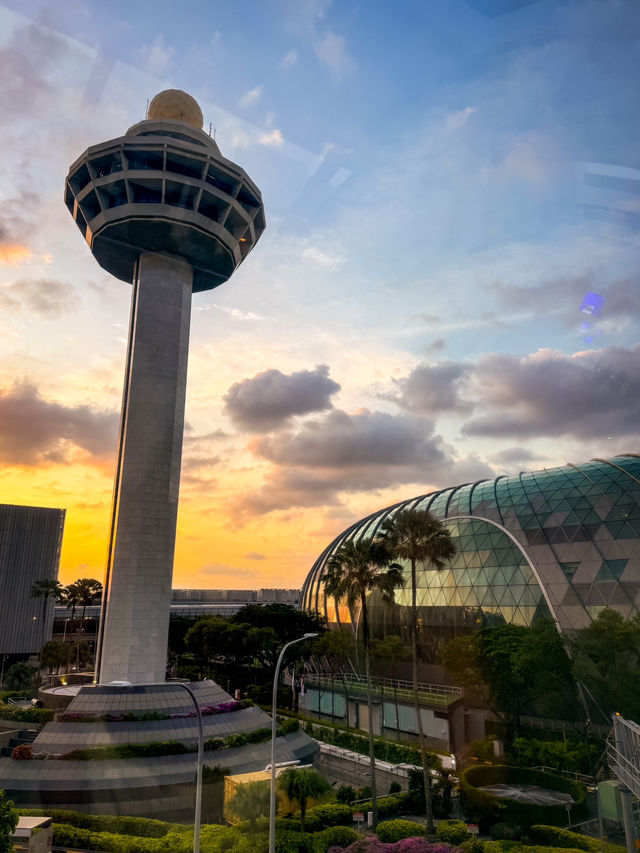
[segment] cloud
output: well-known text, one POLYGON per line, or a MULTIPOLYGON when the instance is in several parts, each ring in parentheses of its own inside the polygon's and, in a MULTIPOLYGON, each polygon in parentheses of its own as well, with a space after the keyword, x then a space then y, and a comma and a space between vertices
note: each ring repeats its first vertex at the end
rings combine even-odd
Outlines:
POLYGON ((115 452, 119 417, 118 413, 96 411, 87 406, 66 406, 60 403, 45 400, 34 385, 25 383, 14 385, 11 389, 0 392, 0 461, 10 465, 35 465, 43 463, 60 463, 69 459, 73 448, 78 448, 99 461, 111 457, 115 452))
POLYGON ((243 559, 257 560, 258 561, 266 559, 265 555, 261 553, 257 552, 249 552, 243 555, 243 559))
POLYGON ((640 419, 640 343, 631 348, 617 347, 584 351, 569 355, 554 350, 544 349, 522 358, 495 354, 484 357, 473 372, 474 395, 489 412, 464 424, 463 431, 465 435, 507 437, 569 436, 580 439, 627 436, 636 438, 640 419))
POLYGON ((306 260, 310 260, 319 266, 331 270, 335 270, 342 266, 344 262, 344 257, 338 254, 330 254, 321 250, 315 246, 307 246, 302 253, 302 258, 306 260))
POLYGON ((447 115, 444 122, 446 130, 456 130, 464 126, 476 110, 474 107, 468 107, 464 109, 447 115))
POLYGON ((465 365, 452 362, 445 362, 435 365, 417 365, 406 378, 393 381, 398 393, 385 396, 402 408, 415 413, 432 416, 437 413, 450 411, 459 412, 468 412, 473 408, 470 403, 459 396, 460 386, 468 374, 469 368, 465 365))
POLYGON ((31 257, 31 251, 27 246, 18 244, 9 245, 0 243, 0 263, 6 265, 15 266, 27 260, 31 257))
POLYGON ((256 104, 261 99, 263 91, 263 85, 258 85, 243 94, 239 103, 240 108, 247 109, 256 104))
POLYGON ((56 316, 78 307, 81 303, 74 287, 67 283, 54 280, 40 279, 23 279, 7 285, 0 285, 0 308, 7 310, 25 310, 44 316, 56 316))
POLYGON ((442 459, 444 455, 430 440, 432 425, 421 419, 364 410, 352 415, 340 410, 333 410, 321 421, 307 421, 297 433, 283 432, 273 436, 266 436, 254 440, 250 448, 260 457, 281 465, 314 468, 325 468, 397 466, 414 466, 442 459))
POLYGON ((355 62, 348 54, 344 38, 330 30, 326 30, 323 35, 315 40, 313 44, 313 49, 316 56, 329 70, 335 77, 339 78, 345 73, 352 71, 355 67, 355 62))
POLYGON ((150 73, 158 76, 162 76, 166 74, 171 66, 176 52, 170 45, 166 45, 162 34, 158 34, 152 45, 145 45, 141 47, 140 51, 143 61, 144 69, 150 73))
POLYGON ((534 453, 525 447, 517 446, 513 446, 505 449, 491 456, 491 461, 501 465, 510 466, 533 462, 540 458, 534 453))
POLYGON ((519 286, 511 283, 495 282, 491 287, 501 305, 505 308, 517 311, 530 311, 537 315, 557 315, 568 326, 573 326, 582 320, 588 319, 579 310, 587 293, 597 293, 604 297, 604 304, 601 314, 602 320, 624 320, 640 318, 640 282, 627 277, 618 279, 607 284, 597 281, 589 273, 570 277, 553 278, 532 286, 519 286))
POLYGON ((270 369, 253 377, 234 384, 229 389, 224 397, 226 411, 236 426, 255 432, 267 431, 283 424, 293 416, 322 411, 332 407, 330 397, 340 390, 340 385, 329 378, 329 368, 325 365, 318 365, 312 370, 303 370, 287 375, 276 369, 270 369))
POLYGON ((284 143, 284 138, 281 131, 277 128, 273 128, 272 130, 262 133, 258 138, 259 144, 269 147, 281 147, 284 143))
POLYGON ((445 347, 446 343, 445 338, 437 338, 433 342, 425 347, 425 352, 429 353, 441 351, 445 347))
POLYGON ((231 523, 240 526, 251 518, 277 510, 319 506, 340 506, 340 494, 370 492, 404 484, 424 484, 424 488, 493 476, 493 470, 473 456, 458 460, 439 435, 434 435, 432 422, 407 414, 395 416, 383 412, 363 410, 354 414, 333 410, 320 420, 304 422, 297 431, 284 430, 274 435, 254 439, 248 446, 255 456, 273 464, 261 487, 235 499, 227 507, 231 523))
POLYGON ((284 54, 280 62, 280 67, 284 70, 288 70, 295 65, 298 59, 298 53, 296 49, 292 48, 284 54))

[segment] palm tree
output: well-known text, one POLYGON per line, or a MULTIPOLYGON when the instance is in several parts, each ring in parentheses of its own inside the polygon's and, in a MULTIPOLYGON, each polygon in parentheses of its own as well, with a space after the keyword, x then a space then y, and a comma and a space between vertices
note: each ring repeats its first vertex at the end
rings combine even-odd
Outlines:
POLYGON ((30 597, 43 599, 42 622, 42 638, 41 647, 44 645, 46 636, 46 611, 49 598, 54 598, 59 601, 63 591, 63 587, 58 580, 50 579, 41 579, 36 581, 31 588, 30 597))
MULTIPOLYGON (((101 583, 95 579, 91 578, 82 578, 75 581, 69 589, 73 588, 72 594, 76 600, 75 607, 82 606, 82 611, 80 627, 80 632, 84 631, 84 621, 86 608, 92 604, 95 597, 103 588, 101 583)), ((77 638, 76 653, 76 666, 79 671, 79 638, 77 638)))
POLYGON ((371 592, 377 591, 385 604, 393 603, 395 591, 405 583, 400 566, 391 562, 391 553, 386 544, 377 542, 370 538, 364 538, 357 541, 349 541, 339 548, 327 562, 327 572, 324 579, 325 592, 339 601, 344 599, 352 614, 359 604, 364 649, 367 690, 369 749, 372 798, 373 825, 377 825, 377 800, 375 778, 375 763, 372 706, 370 646, 370 632, 367 599, 371 592))
POLYGON ((379 542, 386 544, 395 558, 407 560, 411 563, 411 618, 413 701, 416 715, 423 770, 423 777, 428 833, 434 833, 433 813, 430 786, 430 776, 424 730, 420 709, 418 690, 418 657, 417 646, 418 624, 416 592, 416 564, 430 565, 441 571, 456 552, 449 530, 436 518, 426 510, 404 509, 385 521, 380 529, 379 542))
POLYGON ((269 815, 270 790, 268 781, 255 781, 237 785, 235 793, 228 803, 229 810, 240 819, 249 821, 251 833, 256 830, 256 819, 269 815))
POLYGON ((297 802, 300 809, 300 819, 301 831, 305 832, 305 820, 308 801, 319 797, 328 791, 330 787, 327 781, 318 771, 308 768, 299 769, 289 768, 278 777, 278 787, 286 796, 289 800, 297 802))

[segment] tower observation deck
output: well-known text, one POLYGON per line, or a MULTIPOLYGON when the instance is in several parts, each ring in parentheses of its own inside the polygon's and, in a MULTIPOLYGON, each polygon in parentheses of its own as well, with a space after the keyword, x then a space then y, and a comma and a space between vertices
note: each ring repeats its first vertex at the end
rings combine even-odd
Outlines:
POLYGON ((181 462, 192 293, 216 287, 227 281, 258 240, 266 225, 260 191, 240 167, 222 156, 216 142, 202 130, 202 114, 196 101, 184 92, 169 89, 152 99, 146 120, 132 126, 123 136, 88 148, 71 166, 65 183, 65 203, 99 264, 119 279, 133 284, 132 302, 116 475, 96 671, 100 683, 119 681, 146 684, 165 680, 168 628, 181 462))

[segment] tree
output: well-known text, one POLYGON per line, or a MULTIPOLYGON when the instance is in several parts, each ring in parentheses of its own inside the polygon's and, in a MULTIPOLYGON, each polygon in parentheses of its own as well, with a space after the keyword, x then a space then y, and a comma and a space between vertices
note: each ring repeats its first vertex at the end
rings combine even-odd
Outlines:
MULTIPOLYGON (((79 634, 84 630, 84 621, 86 608, 92 604, 95 598, 102 590, 102 584, 94 578, 82 578, 75 581, 69 588, 73 587, 72 595, 76 600, 76 607, 81 607, 82 611, 79 634)), ((78 670, 80 667, 80 640, 78 635, 76 643, 77 650, 76 657, 76 664, 78 670)))
POLYGON ((22 692, 30 691, 33 689, 35 670, 23 662, 17 662, 10 667, 6 673, 4 680, 5 686, 8 690, 22 692))
POLYGON ((236 790, 232 798, 228 803, 228 807, 232 813, 242 820, 249 820, 251 831, 255 831, 257 819, 268 815, 270 802, 270 787, 268 781, 255 781, 237 785, 236 790))
POLYGON ((540 619, 529 627, 510 624, 487 627, 469 636, 456 638, 445 644, 442 655, 443 665, 459 684, 478 693, 494 712, 503 717, 507 725, 507 739, 510 744, 518 735, 521 714, 528 707, 544 715, 561 717, 575 695, 575 687, 569 658, 563 640, 551 619, 540 619))
POLYGON ((56 641, 50 641, 44 645, 41 652, 40 661, 41 666, 45 666, 49 667, 50 672, 55 668, 59 671, 61 667, 67 668, 73 657, 74 653, 73 646, 69 643, 64 643, 56 641))
POLYGON ((58 580, 50 579, 41 579, 34 582, 30 592, 30 598, 43 598, 42 621, 42 633, 41 648, 44 644, 46 639, 46 617, 47 605, 50 598, 59 601, 63 592, 63 588, 58 580))
POLYGON ((75 614, 79 603, 79 592, 75 584, 70 584, 62 589, 59 599, 61 604, 71 611, 71 629, 69 633, 71 636, 74 631, 75 614))
POLYGON ((247 624, 255 628, 272 628, 279 637, 281 645, 298 638, 307 633, 319 633, 326 630, 325 620, 317 614, 309 614, 290 605, 275 602, 267 604, 251 604, 244 607, 231 617, 231 622, 237 624, 247 624))
POLYGON ((295 801, 300 809, 301 832, 305 832, 305 820, 308 800, 318 798, 328 791, 330 786, 325 778, 316 770, 304 768, 303 769, 287 768, 278 778, 278 787, 290 801, 295 801))
POLYGON ((10 853, 14 850, 13 839, 13 834, 18 823, 18 813, 13 807, 13 802, 9 800, 5 792, 0 789, 0 853, 10 853))
POLYGON ((373 825, 377 825, 377 796, 376 791, 371 680, 370 639, 370 632, 367 601, 369 595, 374 591, 378 592, 384 603, 390 604, 394 602, 395 591, 405 583, 400 566, 392 561, 390 550, 385 543, 377 542, 370 538, 365 538, 355 541, 349 541, 339 548, 327 562, 327 570, 324 580, 326 593, 338 601, 344 600, 353 614, 359 604, 364 650, 367 693, 369 748, 372 798, 373 825))
POLYGON ((603 710, 608 713, 618 712, 634 721, 640 719, 640 620, 637 616, 627 621, 616 611, 605 609, 599 613, 589 626, 579 631, 572 644, 574 659, 574 669, 577 679, 585 683, 603 710))
POLYGON ((427 759, 427 751, 418 693, 418 652, 417 647, 418 633, 417 588, 416 568, 418 564, 431 566, 437 570, 442 570, 456 552, 449 530, 437 519, 426 510, 404 509, 385 521, 381 528, 379 537, 389 548, 395 559, 401 559, 411 562, 411 623, 413 696, 423 768, 424 790, 428 833, 434 833, 433 813, 430 788, 430 772, 427 759))

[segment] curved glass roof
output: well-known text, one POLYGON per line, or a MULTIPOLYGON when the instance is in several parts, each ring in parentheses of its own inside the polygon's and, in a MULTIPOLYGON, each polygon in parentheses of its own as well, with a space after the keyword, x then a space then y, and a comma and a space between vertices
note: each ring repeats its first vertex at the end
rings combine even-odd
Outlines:
MULTIPOLYGON (((340 534, 319 556, 307 577, 302 590, 302 608, 323 613, 332 624, 352 621, 348 609, 325 596, 322 580, 327 560, 346 540, 375 535, 384 520, 408 507, 427 509, 448 525, 458 552, 443 572, 425 566, 418 572, 417 596, 423 622, 444 634, 492 620, 529 624, 543 616, 551 616, 563 632, 584 627, 605 607, 611 607, 627 617, 638 611, 640 604, 640 454, 629 453, 608 460, 594 459, 587 463, 469 483, 408 499, 364 518, 340 534)), ((411 596, 407 588, 397 594, 395 607, 385 608, 372 601, 374 630, 402 630, 411 596)))

